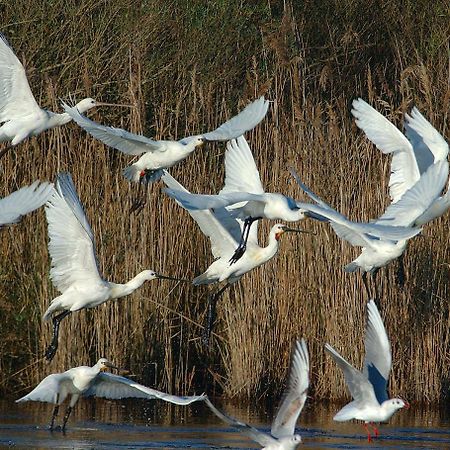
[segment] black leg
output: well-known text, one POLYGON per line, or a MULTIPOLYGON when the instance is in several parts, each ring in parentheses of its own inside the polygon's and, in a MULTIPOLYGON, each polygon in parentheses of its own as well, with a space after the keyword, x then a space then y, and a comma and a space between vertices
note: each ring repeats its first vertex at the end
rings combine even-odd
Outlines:
POLYGON ((142 193, 142 186, 144 183, 147 184, 147 171, 146 174, 140 177, 139 185, 138 190, 138 194, 132 205, 130 209, 130 213, 134 213, 139 214, 143 209, 146 203, 146 198, 147 188, 144 195, 142 193))
POLYGON ((58 348, 58 339, 60 322, 67 316, 71 314, 71 311, 65 311, 60 314, 56 316, 52 319, 53 325, 53 335, 52 340, 50 344, 45 353, 45 356, 47 360, 51 361, 55 355, 58 348))
POLYGON ((67 422, 72 411, 72 407, 70 406, 69 406, 66 411, 66 413, 63 420, 62 430, 64 433, 66 426, 67 422))
POLYGON ((202 342, 205 347, 209 347, 209 342, 215 319, 216 313, 216 308, 217 302, 223 293, 231 284, 227 284, 214 294, 213 294, 208 297, 208 308, 206 320, 202 335, 202 342))
POLYGON ((374 287, 375 292, 375 296, 374 300, 379 300, 380 297, 379 297, 377 281, 378 277, 377 276, 380 269, 378 268, 377 268, 371 272, 371 276, 374 287))
POLYGON ((258 218, 249 217, 245 219, 240 241, 240 242, 232 257, 231 257, 229 261, 231 265, 238 261, 242 257, 246 250, 246 246, 251 226, 254 221, 258 220, 258 218))
POLYGON ((51 421, 50 426, 50 431, 53 431, 54 427, 54 423, 58 414, 59 408, 59 404, 57 404, 54 409, 53 412, 51 421))
POLYGON ((371 299, 371 295, 368 283, 367 276, 367 272, 363 272, 362 274, 362 278, 363 282, 368 298, 369 299, 371 299))

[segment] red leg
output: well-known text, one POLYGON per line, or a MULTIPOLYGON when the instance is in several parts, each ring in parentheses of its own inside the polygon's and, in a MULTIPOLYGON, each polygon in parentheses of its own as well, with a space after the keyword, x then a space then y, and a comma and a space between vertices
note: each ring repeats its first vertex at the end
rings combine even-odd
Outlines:
POLYGON ((367 433, 368 439, 369 444, 371 442, 372 442, 370 431, 369 427, 368 427, 367 423, 364 423, 363 426, 365 429, 367 433))
POLYGON ((375 437, 379 437, 379 431, 376 426, 372 423, 371 425, 375 434, 375 437))

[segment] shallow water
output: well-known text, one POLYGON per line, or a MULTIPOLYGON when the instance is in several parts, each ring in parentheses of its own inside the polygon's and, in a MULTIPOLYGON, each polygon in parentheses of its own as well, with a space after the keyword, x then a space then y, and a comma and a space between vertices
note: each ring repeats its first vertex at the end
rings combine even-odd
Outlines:
MULTIPOLYGON (((48 424, 52 411, 52 405, 32 403, 17 405, 12 401, 0 400, 0 447, 48 449, 164 449, 182 448, 197 449, 237 449, 260 448, 254 443, 219 420, 201 402, 184 408, 164 405, 142 400, 115 402, 98 399, 82 399, 76 406, 69 421, 66 433, 48 431, 48 424)), ((353 423, 336 423, 331 420, 338 407, 311 403, 303 412, 298 425, 298 431, 302 436, 304 444, 301 448, 327 449, 334 448, 356 449, 365 448, 377 449, 390 448, 429 449, 450 449, 450 420, 448 412, 433 410, 420 410, 416 408, 400 411, 388 424, 380 426, 381 437, 369 445, 361 425, 353 423)), ((229 404, 221 405, 228 414, 266 431, 270 428, 271 411, 241 408, 229 404)), ((63 419, 61 410, 59 419, 63 419)))

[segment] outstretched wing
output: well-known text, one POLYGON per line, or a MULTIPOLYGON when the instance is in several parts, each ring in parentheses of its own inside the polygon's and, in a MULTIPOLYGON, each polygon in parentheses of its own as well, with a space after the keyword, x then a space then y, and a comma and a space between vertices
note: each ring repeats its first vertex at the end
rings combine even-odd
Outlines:
POLYGON ((334 360, 343 372, 346 383, 354 400, 358 405, 365 406, 378 405, 377 399, 375 395, 373 386, 366 377, 352 366, 330 345, 326 343, 325 348, 330 354, 334 360))
POLYGON ((45 210, 48 224, 49 244, 49 251, 52 262, 50 276, 54 284, 61 293, 67 290, 71 285, 79 283, 84 284, 102 282, 98 269, 95 253, 94 237, 88 221, 84 213, 82 205, 78 197, 70 173, 61 173, 57 175, 56 190, 48 202, 45 210))
POLYGON ((45 204, 54 191, 52 183, 36 181, 29 186, 25 186, 6 197, 0 200, 0 226, 15 223, 19 221, 23 215, 33 211, 45 204))
POLYGON ((376 222, 376 224, 391 225, 398 227, 409 226, 413 225, 420 216, 431 207, 434 202, 440 195, 446 184, 449 170, 447 160, 441 160, 429 167, 426 171, 420 178, 415 185, 405 192, 399 201, 390 205, 385 212, 376 222))
POLYGON ((28 394, 21 398, 15 401, 18 403, 29 401, 37 401, 50 403, 54 404, 58 403, 58 394, 60 391, 60 385, 66 378, 64 374, 58 373, 49 375, 45 378, 28 394))
POLYGON ((177 396, 165 393, 142 385, 124 377, 105 372, 98 374, 93 383, 87 391, 83 393, 83 396, 93 396, 111 399, 133 398, 158 399, 174 404, 181 405, 188 405, 194 402, 204 400, 207 395, 191 396, 177 396))
POLYGON ((204 399, 206 404, 215 415, 225 422, 248 436, 256 442, 262 446, 265 447, 272 445, 277 444, 277 440, 272 437, 266 433, 262 432, 251 426, 245 423, 239 421, 225 414, 215 407, 208 398, 204 399))
MULTIPOLYGON (((269 101, 264 100, 264 96, 246 106, 241 112, 229 120, 213 131, 200 135, 200 136, 209 141, 227 141, 238 137, 249 131, 258 125, 266 115, 269 105, 269 101)), ((199 136, 191 136, 180 140, 181 143, 186 144, 199 136)))
MULTIPOLYGON (((232 253, 237 247, 240 239, 241 229, 238 222, 224 209, 219 209, 215 211, 207 210, 193 210, 187 209, 192 218, 196 221, 202 232, 211 240, 211 249, 214 257, 217 258, 223 255, 232 253)), ((179 192, 190 193, 165 170, 161 179, 171 191, 171 193, 179 192)), ((182 206, 181 202, 177 202, 182 206)), ((177 196, 173 195, 174 199, 177 196)))
POLYGON ((42 113, 41 109, 37 103, 30 89, 24 68, 12 50, 4 36, 0 33, 0 123, 10 120, 42 113))
POLYGON ((94 137, 105 144, 118 150, 126 154, 133 155, 140 155, 147 152, 152 152, 164 150, 161 143, 150 139, 144 136, 135 134, 119 128, 104 126, 93 121, 81 114, 75 106, 71 107, 63 102, 62 105, 65 111, 77 124, 94 137))
POLYGON ((368 320, 366 328, 365 343, 365 356, 363 373, 373 386, 376 398, 380 404, 384 401, 388 399, 387 390, 387 385, 392 363, 392 358, 390 344, 384 325, 374 300, 370 300, 367 305, 368 315, 368 320))
MULTIPOLYGON (((449 148, 448 144, 442 136, 425 118, 415 106, 410 113, 412 114, 405 114, 405 126, 406 134, 413 144, 414 151, 416 155, 417 159, 419 159, 419 152, 427 154, 427 151, 431 153, 434 160, 431 160, 430 165, 434 162, 442 161, 447 159, 449 148)), ((422 174, 429 166, 425 166, 421 172, 422 174)), ((430 161, 429 154, 426 161, 430 161)))
POLYGON ((278 438, 293 436, 295 432, 295 426, 298 418, 304 406, 307 396, 307 392, 309 385, 309 356, 305 340, 303 339, 295 343, 288 383, 284 396, 272 425, 271 434, 278 438))
POLYGON ((357 126, 362 129, 370 141, 376 145, 379 150, 386 154, 392 154, 391 169, 391 174, 389 183, 390 191, 390 195, 393 203, 397 202, 405 192, 417 182, 420 177, 420 173, 412 145, 404 135, 389 121, 382 115, 363 100, 360 98, 353 101, 353 106, 352 113, 355 117, 357 126))

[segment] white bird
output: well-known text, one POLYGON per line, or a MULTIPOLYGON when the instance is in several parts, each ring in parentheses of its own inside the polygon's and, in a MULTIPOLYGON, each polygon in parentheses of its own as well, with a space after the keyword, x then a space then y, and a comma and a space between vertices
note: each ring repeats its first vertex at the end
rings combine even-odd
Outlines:
POLYGON ((262 97, 248 105, 245 109, 213 131, 200 135, 186 137, 178 141, 164 140, 154 140, 141 135, 131 133, 122 129, 100 125, 82 115, 77 107, 73 107, 63 104, 65 111, 87 132, 100 141, 128 155, 142 156, 133 164, 124 170, 124 175, 130 182, 150 182, 158 180, 163 175, 163 169, 171 167, 183 160, 198 147, 206 141, 225 141, 235 138, 252 129, 264 118, 267 112, 269 102, 262 97))
POLYGON ((245 252, 249 229, 253 222, 262 218, 280 220, 291 222, 304 219, 304 212, 293 199, 282 194, 265 192, 251 151, 244 136, 227 142, 227 150, 225 154, 225 187, 216 195, 209 195, 193 194, 178 190, 165 189, 166 193, 180 202, 185 209, 194 210, 216 209, 226 207, 231 215, 244 221, 243 231, 237 248, 230 262, 235 263, 245 252))
POLYGON ((158 274, 151 270, 145 270, 141 272, 125 284, 117 284, 103 279, 100 275, 95 252, 95 246, 93 232, 85 215, 70 174, 66 173, 61 173, 57 176, 56 189, 46 206, 46 215, 48 224, 49 244, 49 251, 51 258, 50 278, 55 286, 62 294, 54 298, 43 316, 43 320, 47 320, 55 313, 62 311, 59 315, 53 315, 53 336, 52 341, 46 352, 46 358, 51 360, 55 354, 58 346, 58 335, 60 322, 71 313, 86 308, 93 308, 109 300, 117 299, 130 294, 140 287, 144 282, 157 278, 164 279, 178 279, 158 274))
MULTIPOLYGON (((31 136, 35 136, 46 130, 66 124, 72 120, 68 113, 57 114, 39 107, 30 89, 24 68, 4 36, 0 34, 0 125, 0 142, 11 141, 9 146, 0 152, 0 158, 11 148, 31 136)), ((97 102, 91 98, 85 98, 76 105, 79 110, 84 112, 96 106, 104 106, 110 104, 97 102)))
MULTIPOLYGON (((247 250, 235 264, 230 265, 230 259, 233 255, 241 237, 243 224, 241 220, 233 217, 227 209, 223 208, 213 210, 187 210, 199 226, 202 232, 210 238, 212 253, 215 260, 204 273, 193 280, 194 285, 208 284, 225 281, 226 283, 217 293, 210 297, 208 308, 208 323, 205 328, 204 341, 208 342, 211 326, 214 319, 216 302, 221 294, 232 284, 238 281, 244 274, 265 263, 275 256, 278 250, 279 240, 284 232, 306 232, 299 229, 293 229, 281 224, 277 224, 272 227, 269 234, 267 247, 259 247, 257 233, 257 222, 253 223, 249 228, 247 250)), ((166 170, 162 179, 168 188, 174 190, 188 192, 185 188, 172 177, 166 170)), ((228 178, 225 178, 225 189, 227 189, 228 178)))
POLYGON ((92 396, 110 399, 137 398, 148 399, 159 399, 176 405, 188 405, 194 402, 204 400, 207 395, 179 397, 172 395, 144 386, 124 377, 103 372, 109 368, 119 369, 103 357, 93 366, 81 366, 70 369, 62 373, 51 374, 42 380, 30 393, 15 401, 19 403, 30 401, 37 401, 55 404, 50 425, 50 430, 54 429, 54 423, 58 413, 60 405, 64 402, 68 395, 72 395, 63 420, 62 430, 64 431, 71 412, 80 396, 87 397, 92 396))
POLYGON ((248 436, 263 447, 263 450, 295 450, 302 441, 301 436, 295 433, 295 425, 306 401, 309 384, 309 356, 305 340, 303 339, 295 344, 287 387, 277 413, 273 421, 270 434, 259 430, 245 423, 239 421, 225 414, 216 408, 207 397, 204 401, 208 406, 219 418, 248 436))
MULTIPOLYGON (((316 216, 323 216, 328 219, 333 229, 339 238, 344 239, 352 245, 362 247, 362 252, 356 259, 344 267, 345 272, 363 271, 363 281, 369 296, 370 292, 367 282, 367 272, 370 272, 374 277, 379 269, 400 256, 405 249, 408 240, 421 232, 421 228, 412 228, 408 226, 398 226, 394 220, 364 224, 351 222, 334 210, 302 183, 295 171, 291 168, 291 172, 299 185, 309 197, 321 207, 312 209, 316 216), (377 228, 382 225, 385 228, 377 228)), ((432 166, 413 188, 398 202, 387 209, 386 213, 399 214, 404 210, 409 208, 413 214, 419 214, 440 192, 438 188, 430 186, 434 180, 439 180, 447 175, 445 165, 441 162, 432 166), (428 194, 422 203, 417 203, 411 208, 411 201, 417 197, 417 192, 421 192, 424 187, 428 194)), ((307 204, 302 204, 305 209, 307 204)))
MULTIPOLYGON (((391 350, 389 340, 381 317, 374 301, 370 300, 367 305, 368 317, 365 340, 365 356, 363 372, 358 371, 352 366, 332 347, 328 343, 324 346, 342 370, 349 390, 353 398, 352 402, 343 407, 334 417, 334 421, 346 421, 354 419, 364 421, 364 426, 368 434, 368 441, 372 440, 368 424, 375 422, 385 422, 399 409, 410 406, 407 402, 398 398, 389 399, 387 391, 387 385, 392 364, 391 350)), ((374 426, 375 436, 378 436, 378 429, 374 426)))
MULTIPOLYGON (((449 150, 448 144, 438 131, 431 125, 414 106, 410 114, 405 114, 405 128, 406 136, 394 125, 361 98, 353 101, 352 113, 355 117, 357 126, 363 130, 368 138, 385 154, 392 154, 391 173, 389 184, 392 204, 397 203, 408 190, 412 188, 430 167, 434 164, 442 161, 446 161, 449 150)), ((421 226, 438 217, 442 216, 450 207, 450 184, 443 196, 438 195, 430 205, 418 216, 411 222, 409 217, 405 221, 396 219, 396 224, 401 225, 421 226)), ((440 180, 440 192, 444 189, 447 178, 440 180)), ((421 198, 416 199, 422 203, 421 198)))
POLYGON ((31 212, 45 204, 53 192, 53 183, 36 181, 29 186, 25 186, 0 200, 0 227, 5 225, 19 222, 22 216, 31 212))

